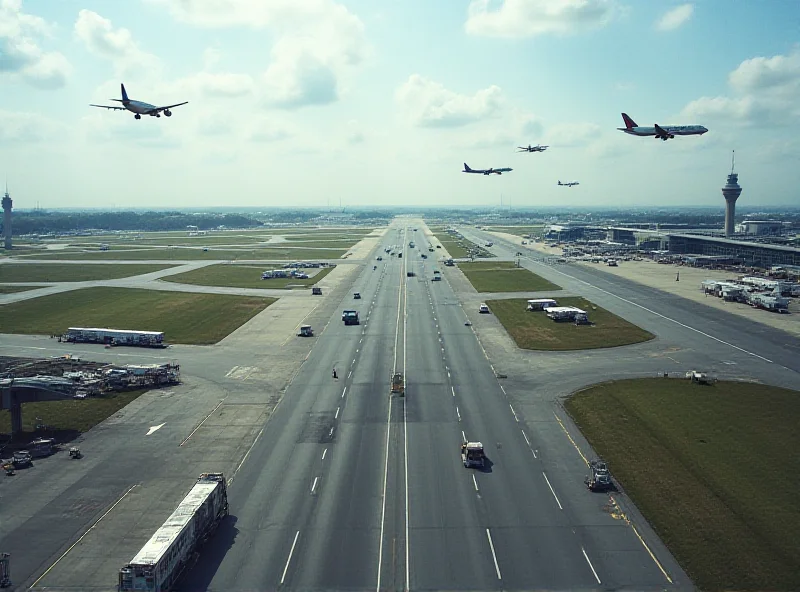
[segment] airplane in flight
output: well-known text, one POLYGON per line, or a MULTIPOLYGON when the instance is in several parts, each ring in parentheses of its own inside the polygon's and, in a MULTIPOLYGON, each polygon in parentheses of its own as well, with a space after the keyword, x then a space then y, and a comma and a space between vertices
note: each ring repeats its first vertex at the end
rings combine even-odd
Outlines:
POLYGON ((477 169, 472 169, 464 162, 464 170, 461 172, 468 173, 473 173, 487 175, 494 174, 501 175, 505 172, 509 172, 513 170, 512 168, 503 168, 477 169))
POLYGON ((577 185, 579 185, 579 182, 575 181, 572 182, 562 183, 559 179, 558 184, 560 186, 571 187, 577 185))
POLYGON ((544 145, 544 146, 538 144, 535 146, 528 145, 527 147, 520 146, 516 147, 519 149, 518 152, 544 152, 549 146, 544 145))
POLYGON ((640 136, 654 136, 664 141, 673 138, 677 135, 701 135, 709 131, 707 128, 701 125, 673 126, 668 125, 662 126, 655 124, 654 127, 645 127, 639 126, 625 113, 621 113, 626 127, 617 129, 631 135, 640 136))
POLYGON ((129 99, 124 84, 121 84, 121 99, 109 99, 122 103, 122 106, 114 106, 90 104, 90 106, 115 110, 127 110, 133 112, 135 119, 140 120, 142 115, 148 115, 156 117, 160 117, 162 111, 167 118, 172 115, 171 109, 175 107, 187 104, 189 102, 184 102, 166 106, 157 106, 140 101, 129 99))

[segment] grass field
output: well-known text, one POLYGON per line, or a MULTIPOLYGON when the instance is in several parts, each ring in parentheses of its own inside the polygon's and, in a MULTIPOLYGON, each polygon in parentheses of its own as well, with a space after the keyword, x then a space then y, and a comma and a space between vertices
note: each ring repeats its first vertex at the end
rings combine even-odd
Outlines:
POLYGON ((54 264, 35 264, 10 264, 0 265, 0 282, 69 282, 125 278, 170 268, 171 265, 146 264, 102 265, 54 264))
POLYGON ((712 386, 699 386, 684 380, 658 378, 608 382, 580 392, 566 401, 566 408, 598 454, 608 461, 612 472, 699 588, 708 591, 735 590, 797 590, 800 583, 800 505, 797 501, 797 476, 800 472, 800 392, 749 383, 719 382, 712 386))
POLYGON ((588 312, 589 320, 594 324, 577 326, 573 323, 565 322, 556 322, 548 318, 544 312, 530 312, 525 309, 527 303, 526 299, 507 299, 486 301, 488 305, 520 348, 535 350, 564 351, 613 347, 643 342, 655 338, 652 334, 597 306, 584 298, 576 297, 556 297, 559 306, 575 306, 588 312))
POLYGON ((4 286, 0 285, 0 294, 7 294, 21 292, 39 288, 45 286, 4 286))
POLYGON ((336 259, 345 254, 347 250, 337 249, 273 248, 260 248, 235 250, 210 248, 207 252, 197 248, 175 248, 173 249, 140 249, 129 251, 106 251, 68 252, 64 253, 56 252, 38 253, 30 257, 37 259, 48 260, 175 260, 276 260, 291 261, 327 259, 336 259))
MULTIPOLYGON (((26 403, 22 405, 23 433, 16 436, 16 439, 24 442, 35 437, 55 437, 60 442, 68 441, 87 431, 121 409, 147 391, 147 389, 113 393, 97 397, 92 397, 81 400, 73 400, 26 403), (38 417, 43 424, 50 429, 34 431, 38 417)), ((10 412, 4 409, 0 414, 0 434, 10 435, 10 412)))
POLYGON ((561 290, 561 287, 523 268, 517 268, 513 262, 503 261, 486 261, 484 262, 473 262, 459 263, 458 267, 466 276, 478 292, 504 292, 527 291, 546 291, 561 290))
MULTIPOLYGON (((261 280, 261 274, 264 270, 265 266, 216 264, 184 273, 166 277, 162 280, 178 283, 209 286, 221 286, 266 289, 280 289, 294 287, 309 287, 315 284, 329 273, 334 268, 323 268, 308 279, 282 278, 277 278, 266 280, 261 280)), ((306 270, 312 273, 317 270, 306 270)))
POLYGON ((269 298, 117 288, 86 288, 0 306, 0 333, 48 334, 61 334, 69 327, 101 327, 158 331, 164 331, 167 343, 212 344, 225 337, 275 301, 269 298))

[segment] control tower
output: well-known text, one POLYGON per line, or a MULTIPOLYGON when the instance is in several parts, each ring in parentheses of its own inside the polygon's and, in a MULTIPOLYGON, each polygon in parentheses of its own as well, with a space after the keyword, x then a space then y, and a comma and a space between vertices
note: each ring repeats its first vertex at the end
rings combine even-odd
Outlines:
POLYGON ((8 250, 12 249, 12 201, 7 190, 7 184, 5 193, 2 199, 2 206, 4 214, 4 248, 8 250))
POLYGON ((735 159, 735 151, 733 151, 731 172, 728 176, 726 185, 721 189, 726 202, 725 224, 724 228, 726 237, 733 235, 735 231, 734 228, 735 206, 737 200, 742 192, 742 188, 738 183, 738 174, 734 173, 735 159))

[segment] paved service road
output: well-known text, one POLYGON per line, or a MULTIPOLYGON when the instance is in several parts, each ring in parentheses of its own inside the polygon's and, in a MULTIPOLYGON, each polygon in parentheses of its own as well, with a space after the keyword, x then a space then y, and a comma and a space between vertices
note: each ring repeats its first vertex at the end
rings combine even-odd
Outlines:
POLYGON ((387 258, 374 272, 368 264, 352 288, 364 297, 359 302, 347 295, 340 307, 360 310, 362 325, 344 327, 337 311, 240 468, 230 488, 231 517, 205 547, 197 563, 180 586, 180 590, 318 590, 325 589, 360 590, 634 589, 638 590, 691 589, 689 581, 651 532, 645 532, 648 548, 626 522, 612 517, 583 486, 580 459, 563 433, 536 433, 536 417, 522 418, 508 400, 448 281, 430 282, 435 263, 419 259, 419 251, 427 249, 423 232, 413 232, 408 221, 392 227, 383 240, 386 245, 416 242, 417 249, 403 248, 404 259, 387 258), (458 447, 464 438, 484 442, 490 462, 482 472, 463 468, 458 447), (406 397, 389 394, 389 379, 395 369, 406 374, 406 397), (657 549, 658 563, 648 549, 657 549), (340 378, 330 377, 334 365, 340 378))

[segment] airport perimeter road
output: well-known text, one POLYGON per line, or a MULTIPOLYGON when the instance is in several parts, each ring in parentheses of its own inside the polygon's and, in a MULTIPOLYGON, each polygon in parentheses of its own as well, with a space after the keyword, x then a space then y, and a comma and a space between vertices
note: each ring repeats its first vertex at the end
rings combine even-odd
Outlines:
POLYGON ((541 262, 540 258, 554 259, 550 256, 522 248, 507 241, 472 229, 463 229, 464 236, 481 244, 484 240, 493 240, 494 246, 490 250, 500 257, 513 259, 516 252, 528 253, 519 260, 523 266, 557 284, 572 293, 583 295, 599 305, 652 332, 660 338, 679 346, 689 346, 696 350, 699 364, 708 364, 704 369, 709 369, 720 363, 737 366, 762 380, 789 387, 796 386, 800 367, 800 340, 792 335, 729 313, 688 300, 593 268, 580 265, 551 265, 541 262))
MULTIPOLYGON (((397 421, 402 418, 402 399, 388 397, 392 370, 402 370, 404 260, 389 257, 380 249, 385 261, 367 265, 353 287, 363 298, 355 301, 351 293, 342 300, 340 308, 360 311, 361 325, 344 326, 337 311, 279 406, 242 463, 229 491, 231 517, 205 547, 197 563, 180 585, 179 590, 240 590, 403 589, 405 568, 404 442, 397 421), (339 379, 331 378, 334 366, 339 379)), ((383 242, 387 245, 404 241, 393 228, 383 242)))

